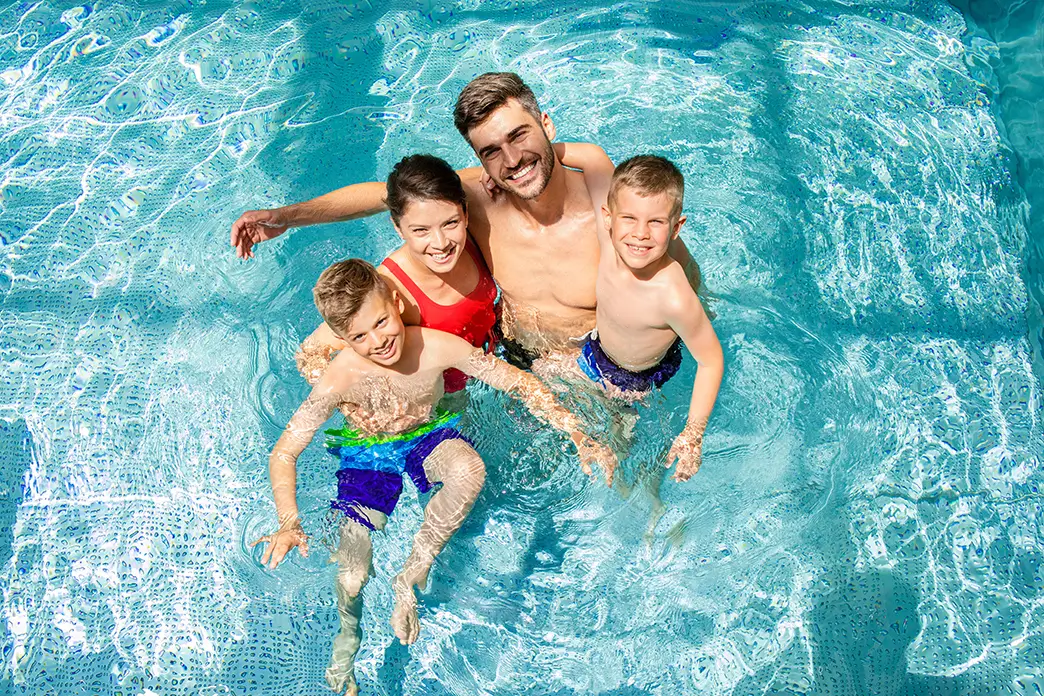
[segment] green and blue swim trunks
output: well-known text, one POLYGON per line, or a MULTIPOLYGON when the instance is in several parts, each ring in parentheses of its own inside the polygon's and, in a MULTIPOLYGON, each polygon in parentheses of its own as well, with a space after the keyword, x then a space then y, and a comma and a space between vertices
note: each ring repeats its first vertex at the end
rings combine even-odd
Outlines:
POLYGON ((337 497, 331 501, 331 507, 373 531, 375 526, 357 508, 362 507, 379 511, 388 516, 392 513, 402 492, 402 477, 405 472, 412 480, 420 493, 428 493, 434 485, 427 479, 423 466, 424 461, 438 445, 447 440, 460 439, 472 444, 456 427, 461 417, 460 413, 442 412, 433 420, 407 432, 390 435, 363 436, 348 426, 325 431, 327 451, 340 460, 337 497))

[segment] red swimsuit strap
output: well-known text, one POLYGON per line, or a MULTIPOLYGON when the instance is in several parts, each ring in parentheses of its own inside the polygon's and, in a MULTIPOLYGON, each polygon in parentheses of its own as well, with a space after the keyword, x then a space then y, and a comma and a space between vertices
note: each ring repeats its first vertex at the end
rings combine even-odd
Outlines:
POLYGON ((413 280, 396 262, 389 257, 382 262, 395 277, 403 284, 413 297, 417 304, 422 320, 422 325, 428 325, 424 317, 441 316, 443 312, 452 310, 470 301, 485 304, 492 291, 492 296, 495 297, 495 285, 482 257, 468 236, 465 247, 474 261, 479 274, 479 279, 474 289, 457 302, 450 305, 440 304, 430 299, 413 280))
POLYGON ((480 278, 472 292, 467 295, 465 299, 471 299, 484 304, 495 300, 497 292, 495 283, 483 257, 475 244, 469 235, 466 242, 466 249, 470 254, 479 272, 480 278))
POLYGON ((401 283, 402 283, 414 298, 418 305, 423 320, 424 313, 422 304, 431 302, 416 283, 401 268, 389 255, 382 263, 396 278, 401 283))

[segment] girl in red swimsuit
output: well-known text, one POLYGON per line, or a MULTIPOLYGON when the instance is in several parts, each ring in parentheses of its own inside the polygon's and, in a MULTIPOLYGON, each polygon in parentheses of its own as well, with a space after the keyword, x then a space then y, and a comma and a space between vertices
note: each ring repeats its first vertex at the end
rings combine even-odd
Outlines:
MULTIPOLYGON (((462 337, 477 347, 491 348, 491 335, 496 319, 495 306, 497 288, 477 248, 467 233, 466 196, 458 175, 447 162, 430 155, 414 155, 400 160, 387 179, 387 203, 393 224, 404 244, 386 258, 377 270, 398 293, 405 306, 402 316, 404 323, 442 330, 462 337)), ((324 324, 304 342, 298 355, 299 366, 310 381, 318 377, 333 351, 342 349, 343 344, 324 324)), ((452 370, 445 374, 445 392, 450 393, 462 390, 467 380, 462 373, 452 370)))

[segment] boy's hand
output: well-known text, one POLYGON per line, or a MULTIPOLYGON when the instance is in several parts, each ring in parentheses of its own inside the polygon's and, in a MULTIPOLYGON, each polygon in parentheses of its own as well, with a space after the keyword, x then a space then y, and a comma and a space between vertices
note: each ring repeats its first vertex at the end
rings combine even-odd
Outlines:
POLYGON ((706 427, 706 423, 689 423, 675 439, 668 453, 665 467, 669 468, 677 460, 676 472, 672 479, 679 482, 686 481, 699 470, 702 460, 702 451, 703 435, 706 427))
POLYGON ((301 528, 299 520, 295 518, 281 525, 279 530, 273 534, 262 537, 250 544, 251 549, 259 543, 267 543, 261 561, 262 565, 266 565, 270 569, 275 569, 291 549, 297 547, 302 556, 308 558, 308 538, 301 528))
POLYGON ((284 233, 290 227, 282 219, 278 209, 256 210, 244 212, 233 224, 231 230, 231 246, 235 247, 237 256, 242 259, 253 258, 253 246, 261 242, 270 240, 284 233))
POLYGON ((611 449, 591 439, 578 431, 573 434, 581 467, 585 474, 593 477, 592 463, 598 465, 603 471, 608 486, 612 484, 617 464, 617 457, 611 449))
POLYGON ((488 174, 484 169, 480 177, 480 184, 482 188, 487 194, 489 198, 495 200, 498 194, 502 193, 502 191, 497 184, 488 174))

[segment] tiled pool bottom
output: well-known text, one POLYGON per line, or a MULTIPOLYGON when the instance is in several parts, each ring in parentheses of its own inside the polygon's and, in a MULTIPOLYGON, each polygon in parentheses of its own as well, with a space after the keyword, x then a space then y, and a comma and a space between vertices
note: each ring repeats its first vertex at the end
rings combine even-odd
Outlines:
MULTIPOLYGON (((0 187, 0 500, 3 605, 2 687, 17 694, 324 694, 324 666, 336 622, 330 567, 321 551, 269 574, 244 545, 272 523, 266 454, 305 389, 290 359, 295 345, 316 323, 308 289, 325 264, 351 254, 377 260, 397 239, 384 219, 297 232, 240 264, 227 246, 228 225, 242 209, 299 200, 349 182, 380 177, 405 153, 428 150, 464 167, 473 160, 448 113, 460 86, 484 69, 516 69, 533 85, 564 140, 596 140, 617 160, 644 150, 674 158, 687 176, 686 237, 706 276, 729 372, 708 438, 705 467, 690 484, 662 486, 668 513, 646 540, 650 503, 641 485, 628 497, 588 484, 551 434, 478 389, 469 427, 491 469, 487 487, 470 519, 439 561, 423 601, 421 641, 407 650, 392 640, 388 578, 400 567, 421 510, 409 494, 376 549, 376 579, 368 586, 359 677, 365 694, 1033 693, 1041 678, 1040 395, 1026 315, 1035 279, 1026 277, 1027 201, 997 112, 996 45, 944 2, 789 7, 755 3, 652 5, 365 4, 9 6, 0 11, 0 141, 5 162, 0 187)), ((693 365, 641 414, 640 440, 624 474, 637 479, 682 421, 693 365)), ((301 488, 310 530, 321 536, 334 466, 317 447, 301 460, 301 488)))

